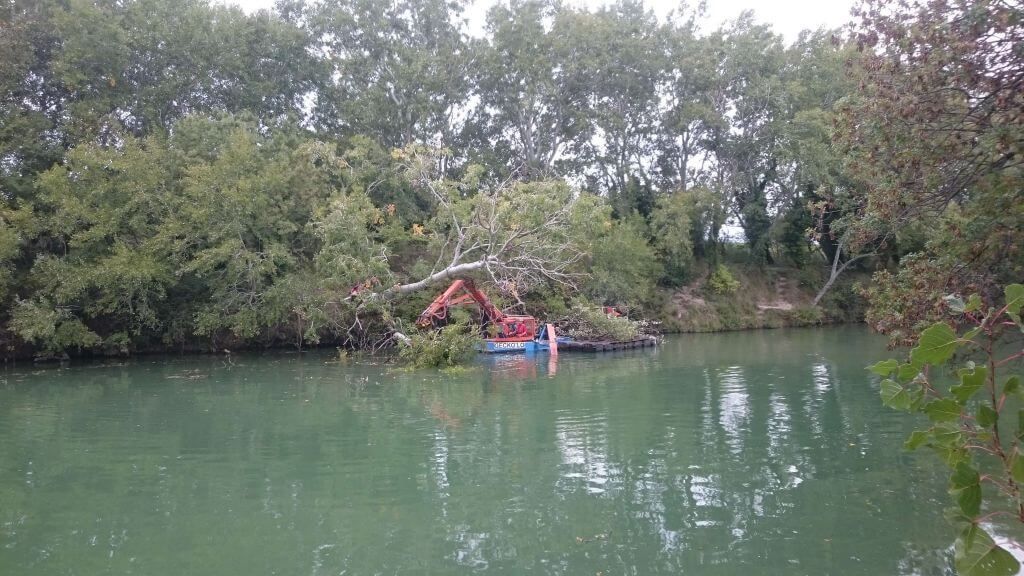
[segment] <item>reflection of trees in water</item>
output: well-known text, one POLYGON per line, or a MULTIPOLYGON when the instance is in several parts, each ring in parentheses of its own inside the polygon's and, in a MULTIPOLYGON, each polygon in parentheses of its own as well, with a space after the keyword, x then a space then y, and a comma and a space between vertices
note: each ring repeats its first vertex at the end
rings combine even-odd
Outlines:
POLYGON ((621 473, 614 464, 609 462, 606 415, 585 413, 569 415, 564 413, 557 416, 555 424, 556 442, 562 459, 558 489, 563 491, 581 488, 589 494, 603 494, 609 487, 609 479, 618 478, 621 473))
MULTIPOLYGON (((729 367, 715 375, 713 385, 717 387, 719 396, 717 410, 710 415, 712 419, 716 420, 718 425, 724 433, 726 443, 730 452, 738 456, 744 451, 745 430, 749 430, 750 409, 745 380, 740 367, 729 367)), ((705 409, 711 413, 711 407, 705 409)))
POLYGON ((952 547, 929 547, 903 542, 903 556, 897 560, 897 567, 894 573, 909 576, 950 576, 956 573, 952 563, 952 547))
MULTIPOLYGON (((896 501, 912 491, 906 468, 887 467, 888 455, 880 452, 868 456, 864 441, 877 435, 863 416, 865 409, 877 412, 873 390, 866 390, 843 406, 839 400, 841 374, 824 357, 799 371, 777 371, 771 364, 672 371, 672 379, 689 388, 682 403, 670 388, 646 386, 625 370, 598 371, 588 360, 589 374, 565 358, 560 370, 574 375, 570 382, 557 378, 535 403, 524 397, 523 428, 543 431, 555 453, 533 455, 535 477, 510 477, 534 495, 509 498, 511 504, 484 518, 465 516, 450 538, 458 556, 472 565, 483 558, 493 570, 520 562, 543 573, 572 573, 584 557, 602 559, 595 566, 645 566, 648 571, 731 573, 737 564, 764 566, 767 571, 821 573, 863 564, 878 567, 878 558, 888 558, 886 573, 917 565, 919 573, 948 573, 948 558, 943 552, 913 559, 904 540, 938 532, 931 516, 884 521, 890 509, 906 509, 896 501), (594 522, 580 529, 578 519, 589 515, 594 522), (530 526, 533 537, 522 537, 523 525, 530 526), (540 556, 549 560, 544 565, 530 564, 540 556), (894 490, 876 490, 877 484, 895 486, 894 490), (607 540, 599 538, 607 528, 614 532, 607 540), (855 479, 866 468, 877 472, 855 479), (568 533, 558 527, 575 527, 578 533, 568 533)), ((508 435, 503 444, 518 455, 514 446, 537 446, 508 435)), ((858 366, 845 377, 867 386, 858 366)), ((472 440, 486 444, 495 439, 489 435, 472 440)), ((473 430, 491 429, 500 418, 494 421, 473 430)))
POLYGON ((932 473, 902 453, 859 362, 833 357, 836 348, 815 344, 795 361, 775 343, 744 338, 730 362, 728 339, 688 340, 684 349, 673 349, 673 340, 655 354, 561 358, 557 376, 502 378, 485 370, 458 375, 383 372, 376 367, 237 361, 230 372, 203 366, 205 380, 165 379, 185 368, 120 369, 94 377, 77 371, 73 386, 38 387, 0 401, 0 427, 19 429, 13 442, 0 443, 0 461, 18 464, 0 468, 0 524, 52 497, 54 509, 78 509, 90 522, 75 520, 81 539, 50 530, 57 518, 30 517, 23 526, 0 527, 0 543, 34 540, 55 557, 96 572, 126 572, 130 555, 149 560, 136 570, 257 572, 306 566, 315 573, 489 570, 499 573, 735 573, 738 565, 756 566, 765 573, 945 573, 947 555, 910 542, 948 542, 948 531, 931 516, 933 498, 945 499, 941 481, 931 485, 913 477, 932 473), (191 550, 190 558, 169 558, 167 549, 191 550), (36 487, 23 483, 29 459, 36 487), (224 541, 243 529, 244 542, 224 541), (100 554, 87 540, 94 536, 104 548, 100 554))
MULTIPOLYGON (((826 363, 811 365, 805 378, 771 379, 770 366, 732 367, 690 375, 689 382, 707 382, 699 394, 699 426, 689 439, 680 440, 675 426, 663 422, 663 436, 669 446, 652 448, 651 453, 664 454, 639 466, 622 465, 624 495, 640 510, 647 522, 635 525, 636 530, 658 536, 665 563, 676 567, 736 562, 745 556, 783 566, 808 556, 811 551, 798 547, 796 533, 822 533, 820 544, 842 554, 864 545, 852 539, 837 543, 831 536, 853 522, 870 526, 884 515, 885 501, 893 505, 894 490, 874 494, 873 486, 865 491, 865 503, 850 502, 834 482, 841 479, 843 488, 859 483, 837 478, 863 467, 879 467, 883 476, 898 477, 907 471, 886 471, 883 463, 866 461, 860 439, 872 432, 848 420, 838 401, 837 378, 826 363), (713 546, 714 541, 733 543, 713 546)), ((900 557, 901 533, 892 531, 889 557, 900 557)), ((835 565, 825 562, 822 570, 835 569, 835 565)), ((834 560, 844 564, 853 554, 834 560)), ((875 400, 869 392, 860 402, 875 400)), ((945 571, 949 562, 937 564, 945 571)))

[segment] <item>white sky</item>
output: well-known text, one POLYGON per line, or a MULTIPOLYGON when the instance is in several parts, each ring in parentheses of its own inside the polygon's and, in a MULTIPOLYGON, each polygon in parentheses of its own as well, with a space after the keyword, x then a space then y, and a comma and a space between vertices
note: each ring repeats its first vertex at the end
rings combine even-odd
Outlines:
MULTIPOLYGON (((705 30, 712 30, 725 21, 735 18, 744 10, 754 10, 757 20, 771 24, 775 31, 782 34, 788 42, 794 41, 801 30, 823 27, 832 28, 839 27, 850 20, 849 12, 855 0, 707 0, 707 16, 701 27, 705 30)), ((482 30, 484 17, 488 9, 496 0, 473 0, 467 13, 471 29, 482 30)), ((651 7, 661 19, 680 4, 678 0, 645 0, 645 4, 651 7)), ((221 0, 225 3, 235 3, 248 12, 272 7, 274 0, 221 0)), ((605 0, 566 0, 567 4, 595 8, 605 4, 605 0)))

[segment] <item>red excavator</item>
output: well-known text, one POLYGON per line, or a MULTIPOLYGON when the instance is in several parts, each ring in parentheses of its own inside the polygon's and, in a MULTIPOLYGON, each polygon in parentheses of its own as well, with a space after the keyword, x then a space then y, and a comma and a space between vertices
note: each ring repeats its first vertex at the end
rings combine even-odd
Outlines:
MULTIPOLYGON (((489 353, 508 352, 530 352, 547 351, 553 356, 557 355, 560 346, 568 346, 573 350, 594 352, 638 348, 655 345, 658 339, 648 336, 639 336, 630 340, 616 341, 596 341, 582 342, 556 335, 554 325, 549 323, 541 327, 535 317, 527 315, 508 315, 496 307, 483 292, 476 288, 472 280, 460 279, 455 281, 420 314, 416 322, 419 328, 436 328, 446 325, 449 319, 449 309, 453 306, 475 304, 479 307, 486 332, 497 336, 485 338, 481 350, 489 353)), ((613 307, 605 307, 604 312, 610 316, 621 316, 622 312, 613 307)))
POLYGON ((416 322, 420 328, 440 327, 446 324, 449 319, 449 307, 474 303, 479 306, 485 330, 496 333, 496 337, 487 339, 488 348, 505 349, 522 349, 518 343, 532 342, 538 335, 538 323, 535 317, 527 315, 509 315, 498 309, 483 292, 476 288, 472 280, 460 279, 454 281, 449 288, 440 295, 421 313, 416 322))

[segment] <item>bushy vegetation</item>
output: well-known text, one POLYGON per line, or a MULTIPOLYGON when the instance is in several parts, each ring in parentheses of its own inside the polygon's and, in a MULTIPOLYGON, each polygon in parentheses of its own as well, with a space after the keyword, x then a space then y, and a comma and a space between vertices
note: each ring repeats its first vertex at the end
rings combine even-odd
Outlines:
POLYGON ((4 355, 125 354, 146 350, 295 345, 376 346, 426 303, 417 293, 457 274, 473 274, 506 303, 539 302, 554 312, 575 296, 650 312, 661 310, 668 290, 704 281, 719 307, 738 293, 723 262, 821 271, 818 304, 830 315, 828 293, 849 270, 882 270, 869 292, 872 325, 904 342, 932 318, 942 286, 994 294, 995 285, 1022 274, 1020 177, 1019 51, 1002 48, 1020 38, 1020 10, 989 1, 972 8, 867 1, 853 33, 809 32, 790 43, 748 14, 709 30, 694 10, 661 22, 641 3, 630 0, 591 10, 549 0, 519 0, 490 8, 484 38, 471 38, 462 24, 465 5, 437 0, 285 2, 254 15, 207 0, 12 1, 0 6, 0 344, 4 355), (742 230, 742 244, 722 241, 725 228, 742 230), (950 50, 915 49, 939 43, 950 50), (956 87, 939 95, 928 87, 956 87))
POLYGON ((693 277, 695 263, 693 231, 694 225, 693 220, 699 209, 696 205, 696 196, 688 194, 676 194, 669 196, 664 196, 658 199, 654 210, 651 215, 651 230, 654 246, 664 267, 664 279, 671 285, 678 285, 693 277))
POLYGON ((564 334, 578 340, 599 341, 618 341, 633 340, 641 334, 641 328, 639 324, 625 317, 606 314, 602 309, 577 301, 567 315, 558 321, 558 329, 564 334))
POLYGON ((740 283, 734 277, 728 268, 723 264, 719 264, 708 278, 707 283, 707 288, 712 294, 719 295, 727 295, 736 292, 740 287, 740 283))
MULTIPOLYGON (((591 12, 542 0, 492 8, 488 36, 477 43, 458 24, 462 4, 420 0, 388 4, 345 0, 287 4, 254 15, 207 1, 41 2, 6 3, 0 10, 5 52, 0 77, 0 330, 4 354, 129 353, 141 350, 291 345, 375 346, 425 302, 414 296, 444 261, 463 273, 483 272, 498 297, 546 301, 556 311, 579 292, 605 304, 657 308, 658 282, 676 284, 692 277, 697 259, 715 256, 728 207, 742 198, 733 186, 703 187, 690 158, 702 151, 725 169, 766 171, 734 147, 711 147, 706 142, 732 140, 729 119, 761 92, 744 88, 749 78, 778 83, 805 64, 808 46, 830 51, 823 35, 790 50, 767 28, 746 17, 702 38, 691 21, 659 22, 640 5, 628 2, 591 12), (700 87, 716 79, 736 87, 728 103, 715 101, 700 87), (722 53, 733 54, 725 71, 683 60, 692 56, 709 65, 722 53), (768 67, 754 66, 740 55, 768 53, 768 67), (476 101, 472 115, 451 113, 476 101), (565 178, 585 183, 582 197, 565 178), (675 69, 691 77, 670 83, 675 69)), ((745 188, 744 215, 765 204, 762 193, 745 188)), ((764 125, 744 141, 751 143, 775 129, 764 125)), ((831 107, 829 99, 809 99, 808 108, 831 107)), ((769 106, 780 119, 790 114, 778 101, 769 106)), ((792 194, 778 202, 800 203, 792 194)))
POLYGON ((415 334, 410 337, 408 344, 402 345, 399 354, 400 361, 409 367, 418 369, 429 368, 443 368, 461 365, 471 358, 477 353, 482 340, 478 335, 479 331, 476 327, 463 323, 454 323, 437 330, 432 330, 415 334))
POLYGON ((890 335, 894 344, 910 344, 922 329, 942 317, 942 297, 950 292, 977 293, 990 303, 998 299, 1002 285, 1024 278, 1024 169, 1024 131, 1020 79, 1024 69, 1024 52, 1016 48, 1024 41, 1024 9, 1020 4, 993 1, 896 3, 875 0, 862 7, 853 37, 859 48, 857 64, 861 82, 837 115, 836 145, 848 157, 848 172, 862 191, 832 200, 848 213, 834 223, 851 254, 876 255, 881 268, 865 290, 870 306, 868 321, 876 329, 890 335))

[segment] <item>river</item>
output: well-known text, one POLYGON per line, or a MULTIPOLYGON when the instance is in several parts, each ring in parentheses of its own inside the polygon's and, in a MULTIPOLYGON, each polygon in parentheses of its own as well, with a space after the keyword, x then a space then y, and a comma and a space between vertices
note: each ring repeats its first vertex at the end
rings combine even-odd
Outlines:
POLYGON ((474 369, 456 374, 399 371, 372 359, 337 363, 329 352, 138 358, 124 362, 78 363, 66 368, 19 366, 0 372, 0 575, 217 575, 522 574, 641 575, 664 574, 951 574, 952 529, 943 519, 946 474, 928 453, 903 453, 900 445, 914 424, 906 415, 885 409, 864 366, 886 355, 884 340, 857 327, 673 336, 657 349, 597 355, 482 358, 474 369))

